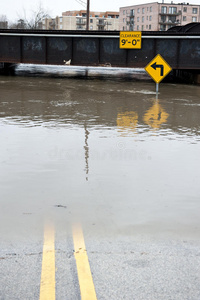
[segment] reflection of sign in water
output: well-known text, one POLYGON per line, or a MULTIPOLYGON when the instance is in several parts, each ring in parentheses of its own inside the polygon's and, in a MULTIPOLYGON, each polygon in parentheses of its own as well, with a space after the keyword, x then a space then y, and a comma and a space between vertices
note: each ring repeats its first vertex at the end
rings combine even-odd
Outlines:
POLYGON ((125 49, 141 49, 141 32, 137 31, 121 31, 120 34, 120 41, 119 39, 120 48, 125 49))
POLYGON ((135 131, 136 125, 137 127, 138 119, 138 114, 133 111, 128 111, 130 112, 118 113, 117 120, 117 124, 119 131, 123 132, 124 133, 128 131, 135 131))
POLYGON ((162 124, 166 122, 169 115, 167 112, 166 113, 157 100, 153 105, 145 114, 143 118, 144 122, 153 128, 158 129, 156 128, 160 128, 161 124, 162 124))
POLYGON ((146 72, 150 75, 155 82, 158 83, 164 79, 164 78, 172 69, 169 65, 160 54, 157 54, 153 59, 145 68, 146 72))

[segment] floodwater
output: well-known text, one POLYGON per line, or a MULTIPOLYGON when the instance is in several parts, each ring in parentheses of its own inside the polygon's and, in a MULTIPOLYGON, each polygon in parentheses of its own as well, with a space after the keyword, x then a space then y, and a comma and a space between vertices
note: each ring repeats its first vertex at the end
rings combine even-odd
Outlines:
POLYGON ((95 226, 95 230, 104 234, 127 235, 134 233, 198 238, 200 231, 200 167, 200 86, 161 83, 158 97, 156 98, 154 82, 130 80, 122 80, 118 78, 102 79, 53 78, 49 77, 1 77, 0 79, 0 196, 0 223, 1 233, 6 237, 23 234, 36 234, 44 218, 52 218, 62 228, 63 224, 70 224, 76 221, 81 222, 86 226, 95 226))

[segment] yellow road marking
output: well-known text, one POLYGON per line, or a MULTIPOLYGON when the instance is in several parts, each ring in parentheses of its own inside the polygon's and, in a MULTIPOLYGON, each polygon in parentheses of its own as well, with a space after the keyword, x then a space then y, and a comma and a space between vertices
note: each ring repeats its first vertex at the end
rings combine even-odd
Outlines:
POLYGON ((54 235, 54 227, 51 225, 47 225, 49 226, 45 226, 44 237, 43 253, 42 266, 41 278, 40 289, 40 300, 55 300, 55 256, 54 235))
POLYGON ((73 236, 75 253, 74 253, 76 261, 80 289, 81 297, 82 300, 97 300, 93 281, 90 268, 87 254, 83 235, 82 229, 80 224, 77 224, 73 226, 73 236))

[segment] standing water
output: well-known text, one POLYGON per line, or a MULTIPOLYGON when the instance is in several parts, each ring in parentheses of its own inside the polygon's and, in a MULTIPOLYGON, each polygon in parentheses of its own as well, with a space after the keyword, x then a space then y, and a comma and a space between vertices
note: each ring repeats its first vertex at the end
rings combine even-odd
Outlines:
POLYGON ((78 220, 86 227, 96 223, 96 232, 104 230, 104 234, 131 235, 133 231, 141 234, 176 235, 197 238, 200 230, 200 190, 199 186, 200 178, 200 86, 161 84, 158 99, 156 99, 155 84, 151 82, 111 79, 110 80, 38 77, 0 77, 1 90, 0 103, 0 137, 1 141, 0 158, 0 226, 2 234, 6 237, 23 234, 34 230, 43 218, 49 216, 61 224, 78 220))

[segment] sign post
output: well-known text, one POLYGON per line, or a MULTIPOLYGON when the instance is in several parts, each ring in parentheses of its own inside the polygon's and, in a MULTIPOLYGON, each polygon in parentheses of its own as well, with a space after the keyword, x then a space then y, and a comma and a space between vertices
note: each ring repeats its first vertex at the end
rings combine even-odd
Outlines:
POLYGON ((156 93, 158 93, 159 89, 159 85, 160 84, 156 83, 156 93))
POLYGON ((158 93, 159 88, 159 84, 164 78, 172 69, 171 67, 164 59, 160 54, 157 54, 148 64, 145 68, 145 70, 152 78, 156 83, 156 93, 158 93))

